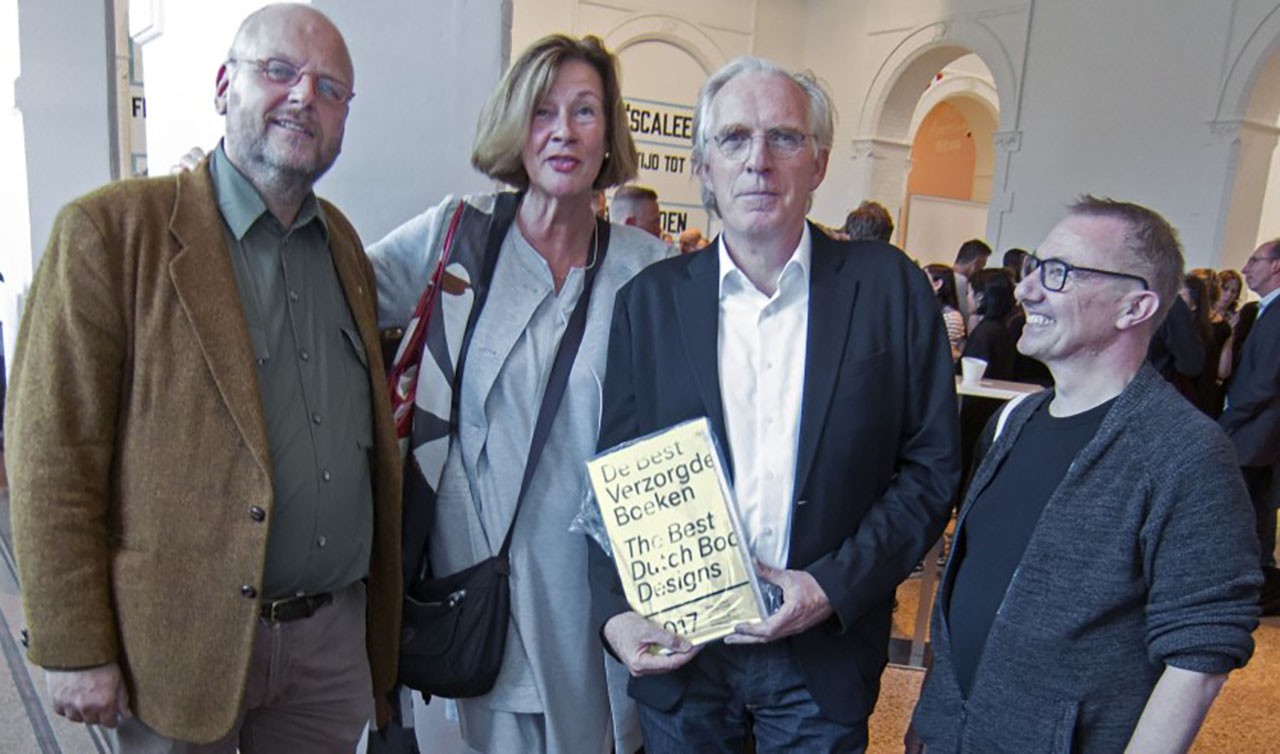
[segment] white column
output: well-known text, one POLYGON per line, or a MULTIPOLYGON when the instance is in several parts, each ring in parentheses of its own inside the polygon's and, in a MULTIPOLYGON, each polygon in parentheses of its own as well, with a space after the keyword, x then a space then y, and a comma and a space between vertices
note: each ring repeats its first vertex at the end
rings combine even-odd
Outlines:
POLYGON ((15 102, 23 117, 33 268, 37 265, 57 212, 64 203, 112 179, 111 159, 113 148, 109 89, 115 66, 109 47, 109 35, 113 33, 113 6, 110 0, 18 0, 21 70, 15 89, 15 102))

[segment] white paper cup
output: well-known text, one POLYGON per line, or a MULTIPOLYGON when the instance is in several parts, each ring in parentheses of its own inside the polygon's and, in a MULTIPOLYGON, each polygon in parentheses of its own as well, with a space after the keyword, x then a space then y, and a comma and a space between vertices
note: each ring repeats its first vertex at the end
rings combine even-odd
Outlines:
POLYGON ((961 369, 962 381, 965 383, 975 383, 981 380, 987 367, 987 361, 976 357, 961 357, 961 369))

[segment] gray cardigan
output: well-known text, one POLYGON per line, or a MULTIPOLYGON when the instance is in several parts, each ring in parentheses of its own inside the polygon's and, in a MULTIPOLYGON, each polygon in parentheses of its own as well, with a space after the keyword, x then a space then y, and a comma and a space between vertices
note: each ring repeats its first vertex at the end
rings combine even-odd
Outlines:
MULTIPOLYGON (((1201 672, 1221 672, 1245 664, 1252 652, 1260 575, 1252 513, 1230 443, 1215 424, 1189 404, 1150 367, 1145 365, 1110 408, 1096 436, 1081 450, 1047 504, 996 615, 967 701, 956 684, 944 607, 955 564, 947 563, 932 621, 934 660, 912 722, 930 754, 959 753, 1122 752, 1166 663, 1201 672)), ((1053 394, 1047 391, 1025 400, 1013 412, 976 472, 962 505, 957 537, 976 494, 988 484, 1034 410, 1053 394)))

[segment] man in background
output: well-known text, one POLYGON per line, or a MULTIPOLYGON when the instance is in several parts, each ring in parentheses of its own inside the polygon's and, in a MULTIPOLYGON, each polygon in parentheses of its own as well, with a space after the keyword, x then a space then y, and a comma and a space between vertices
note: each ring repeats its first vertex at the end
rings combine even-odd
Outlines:
POLYGON ((965 319, 966 325, 971 329, 976 323, 970 321, 971 289, 969 279, 979 271, 985 268, 988 259, 993 252, 991 248, 984 241, 977 239, 972 239, 963 243, 957 253, 953 267, 956 280, 957 296, 960 310, 965 319))
POLYGON ((874 201, 863 201, 860 205, 849 213, 843 229, 849 240, 874 240, 889 243, 894 229, 894 223, 887 209, 879 203, 874 201))
POLYGON ((681 254, 688 254, 703 248, 710 242, 705 237, 701 229, 697 228, 689 228, 682 232, 679 237, 679 249, 681 254))
POLYGON ((619 224, 635 226, 656 237, 662 237, 660 221, 660 208, 657 193, 650 188, 629 184, 619 187, 614 193, 610 207, 609 216, 611 222, 619 224))
MULTIPOLYGON (((1262 565, 1273 571, 1275 565, 1276 527, 1276 507, 1280 499, 1280 480, 1277 476, 1277 468, 1280 464, 1280 315, 1273 312, 1275 299, 1280 296, 1280 239, 1273 239, 1259 246, 1241 269, 1247 285, 1261 297, 1257 319, 1244 343, 1240 360, 1233 375, 1219 423, 1233 441, 1254 509, 1262 565)), ((1273 573, 1268 582, 1278 580, 1273 573)))

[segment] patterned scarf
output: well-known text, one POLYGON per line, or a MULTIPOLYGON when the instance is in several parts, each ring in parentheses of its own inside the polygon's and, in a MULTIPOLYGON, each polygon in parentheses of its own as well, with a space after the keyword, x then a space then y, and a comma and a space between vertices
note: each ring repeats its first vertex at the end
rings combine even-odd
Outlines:
POLYGON ((486 298, 499 250, 515 218, 521 195, 510 191, 496 194, 492 215, 462 200, 445 239, 452 240, 447 259, 443 256, 404 335, 391 375, 392 404, 402 449, 408 451, 404 470, 403 559, 406 587, 427 575, 426 545, 434 520, 437 492, 457 421, 458 397, 467 348, 486 298))

